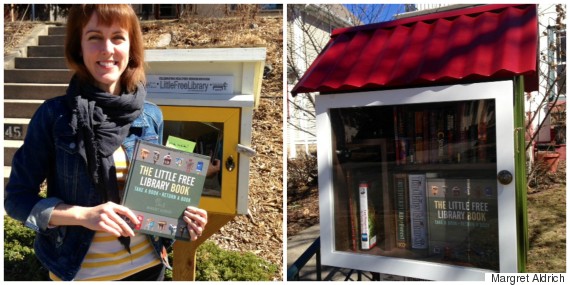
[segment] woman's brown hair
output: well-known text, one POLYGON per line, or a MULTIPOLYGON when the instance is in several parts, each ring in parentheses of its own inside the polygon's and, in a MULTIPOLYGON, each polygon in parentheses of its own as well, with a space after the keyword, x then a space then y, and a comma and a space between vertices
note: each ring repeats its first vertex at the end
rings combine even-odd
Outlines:
POLYGON ((131 6, 127 4, 82 4, 74 5, 70 10, 68 16, 65 43, 65 53, 66 61, 70 69, 72 69, 81 80, 93 83, 94 79, 87 69, 83 61, 81 44, 82 36, 82 31, 91 18, 93 14, 97 14, 98 23, 106 26, 110 26, 116 23, 121 27, 128 31, 130 45, 128 66, 121 76, 120 83, 122 88, 129 92, 134 92, 139 82, 145 83, 144 64, 144 46, 139 22, 137 16, 131 6))

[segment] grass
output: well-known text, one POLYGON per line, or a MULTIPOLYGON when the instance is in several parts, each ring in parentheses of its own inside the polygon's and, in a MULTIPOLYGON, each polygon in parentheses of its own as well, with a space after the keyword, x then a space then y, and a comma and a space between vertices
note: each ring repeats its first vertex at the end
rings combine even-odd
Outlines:
POLYGON ((552 272, 561 273, 566 272, 566 185, 557 185, 551 189, 528 195, 529 236, 530 246, 528 253, 527 272, 536 272, 545 273, 552 272))

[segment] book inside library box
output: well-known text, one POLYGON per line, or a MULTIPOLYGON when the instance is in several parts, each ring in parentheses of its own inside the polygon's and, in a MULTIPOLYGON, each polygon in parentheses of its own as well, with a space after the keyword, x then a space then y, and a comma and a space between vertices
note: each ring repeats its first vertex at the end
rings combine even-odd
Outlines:
MULTIPOLYGON (((175 136, 193 143, 193 149, 188 151, 211 157, 211 163, 220 163, 214 160, 221 160, 223 156, 223 151, 222 147, 223 139, 223 123, 215 122, 185 121, 171 121, 165 120, 164 131, 164 144, 166 144, 166 139, 170 136, 175 136)), ((202 195, 206 196, 221 197, 222 172, 220 171, 208 177, 207 176, 202 195)))
POLYGON ((332 133, 333 157, 334 212, 335 250, 403 258, 495 270, 499 270, 498 225, 496 167, 495 100, 479 100, 383 106, 336 108, 329 110, 332 133))

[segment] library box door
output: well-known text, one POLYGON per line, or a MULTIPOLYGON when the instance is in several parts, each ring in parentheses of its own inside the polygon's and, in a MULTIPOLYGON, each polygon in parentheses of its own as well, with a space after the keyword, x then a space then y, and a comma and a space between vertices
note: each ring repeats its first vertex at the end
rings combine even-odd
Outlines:
POLYGON ((484 273, 499 272, 517 272, 517 236, 514 149, 513 99, 514 90, 513 81, 494 82, 382 91, 321 95, 317 97, 318 155, 322 262, 326 265, 433 280, 484 280, 484 273), (498 173, 507 174, 504 179, 498 180, 498 173))
MULTIPOLYGON (((195 143, 194 152, 209 156, 220 163, 220 171, 207 177, 199 206, 210 212, 229 214, 237 214, 237 193, 239 169, 239 157, 236 147, 240 138, 240 118, 241 108, 219 107, 173 106, 160 106, 164 119, 164 133, 163 138, 165 143, 169 136, 185 139, 195 143)), ((247 168, 243 173, 248 174, 247 168)))

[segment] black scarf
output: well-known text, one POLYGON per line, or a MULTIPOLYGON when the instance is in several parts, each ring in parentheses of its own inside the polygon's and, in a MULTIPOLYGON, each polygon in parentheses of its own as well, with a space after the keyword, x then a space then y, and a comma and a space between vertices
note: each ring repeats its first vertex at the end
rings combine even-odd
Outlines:
MULTIPOLYGON (((79 152, 86 161, 89 174, 103 202, 111 201, 120 204, 120 198, 118 193, 116 171, 113 158, 113 154, 121 145, 128 134, 131 123, 141 114, 146 94, 144 87, 140 83, 136 92, 131 94, 125 93, 118 96, 105 92, 87 83, 81 82, 75 75, 69 84, 66 101, 72 112, 71 126, 76 132, 79 138, 79 152)), ((130 253, 130 238, 119 237, 119 240, 130 253)))

